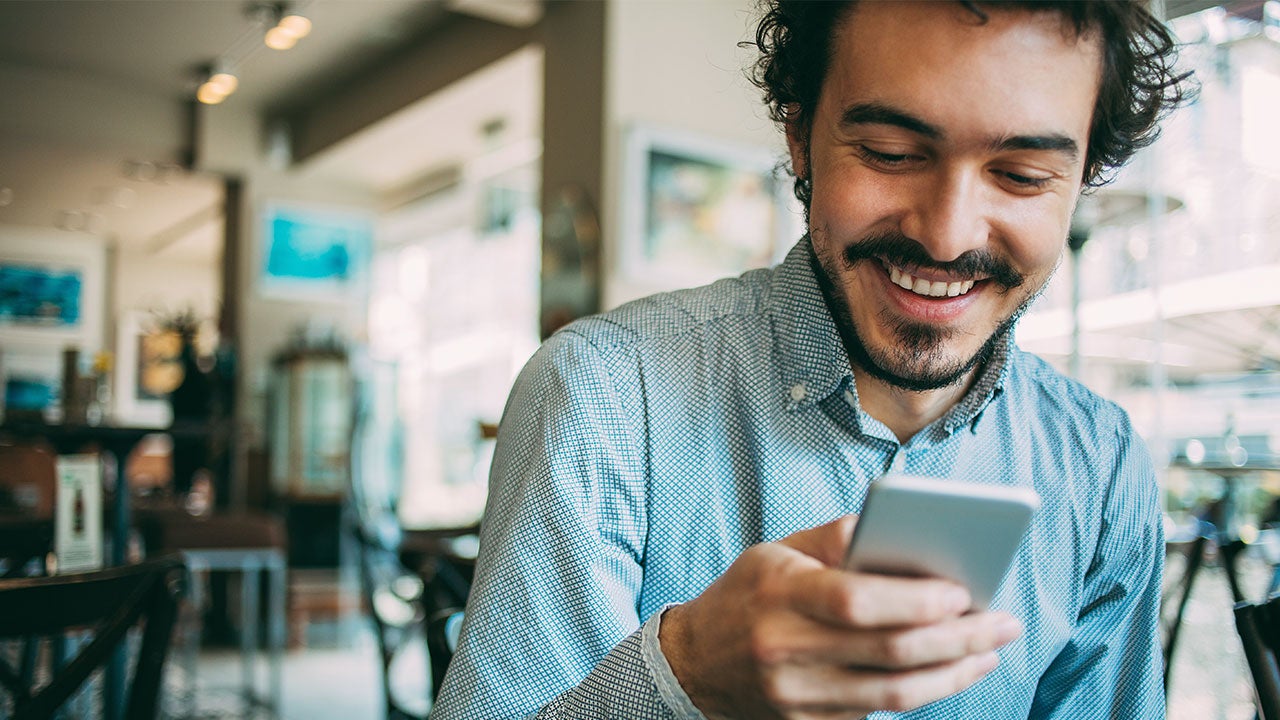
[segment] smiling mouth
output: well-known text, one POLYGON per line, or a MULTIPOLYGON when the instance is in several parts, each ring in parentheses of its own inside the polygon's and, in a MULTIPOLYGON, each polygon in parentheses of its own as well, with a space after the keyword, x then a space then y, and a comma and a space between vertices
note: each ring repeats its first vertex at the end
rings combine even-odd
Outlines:
POLYGON ((960 281, 933 281, 923 278, 918 278, 895 266, 883 263, 889 274, 891 282, 917 295, 933 298, 953 298, 967 294, 975 285, 978 281, 972 279, 960 281))

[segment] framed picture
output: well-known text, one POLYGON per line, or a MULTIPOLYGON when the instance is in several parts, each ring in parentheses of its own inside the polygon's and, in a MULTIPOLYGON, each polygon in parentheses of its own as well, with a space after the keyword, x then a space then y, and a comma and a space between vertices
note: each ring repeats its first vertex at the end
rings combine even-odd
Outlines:
POLYGON ((89 355, 102 348, 105 289, 105 246, 97 239, 70 237, 60 231, 0 226, 0 347, 20 348, 25 352, 37 350, 56 352, 73 345, 89 355))
POLYGON ((114 384, 114 413, 116 423, 145 427, 166 427, 172 422, 172 410, 167 395, 181 382, 183 373, 180 360, 181 340, 175 332, 157 329, 151 314, 141 311, 130 311, 120 315, 116 335, 117 345, 114 384))
POLYGON ((740 145, 687 133, 636 125, 626 133, 621 217, 623 225, 618 257, 620 274, 629 280, 672 287, 700 284, 774 263, 803 232, 801 217, 792 208, 790 181, 774 174, 781 157, 766 148, 740 145))
POLYGON ((61 392, 62 377, 61 358, 58 352, 50 349, 5 347, 0 354, 0 408, 5 418, 36 420, 44 418, 46 413, 57 400, 61 392))
POLYGON ((363 290, 373 234, 372 216, 362 212, 338 210, 300 205, 269 204, 263 215, 259 290, 263 296, 289 300, 343 302, 363 290))

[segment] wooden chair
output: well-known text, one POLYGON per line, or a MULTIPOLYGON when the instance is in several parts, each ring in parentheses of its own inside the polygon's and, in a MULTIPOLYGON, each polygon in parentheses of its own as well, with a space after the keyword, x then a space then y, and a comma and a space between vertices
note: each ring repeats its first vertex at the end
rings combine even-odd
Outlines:
POLYGON ((165 557, 135 565, 69 575, 0 581, 0 639, 19 643, 21 658, 59 657, 59 644, 68 632, 88 630, 92 637, 69 662, 50 667, 47 683, 33 688, 31 678, 45 675, 25 667, 17 670, 0 661, 0 692, 9 696, 14 720, 49 718, 82 686, 93 671, 106 665, 118 648, 124 647, 131 628, 143 626, 142 637, 125 697, 126 719, 139 720, 157 717, 159 690, 173 625, 185 581, 185 568, 178 557, 165 557), (49 652, 33 652, 52 639, 49 652))
POLYGON ((44 574, 44 558, 53 546, 54 510, 57 486, 55 457, 48 449, 37 445, 13 445, 0 442, 0 579, 44 574))
POLYGON ((362 595, 372 620, 381 658, 385 716, 389 720, 420 720, 426 717, 429 703, 424 673, 413 673, 415 678, 422 677, 421 686, 405 687, 396 668, 411 663, 414 657, 426 658, 427 652, 424 630, 425 613, 422 604, 423 583, 420 578, 400 564, 397 551, 399 540, 398 526, 385 516, 382 523, 367 518, 354 524, 353 531, 358 544, 362 595))
POLYGON ((437 697, 441 689, 449 665, 456 650, 464 614, 463 607, 449 607, 438 610, 429 620, 427 626, 427 642, 431 664, 432 686, 433 698, 437 697))
POLYGON ((1234 611, 1237 629, 1241 638, 1246 658, 1254 681, 1261 720, 1280 720, 1280 665, 1277 660, 1277 655, 1280 651, 1280 593, 1261 603, 1240 602, 1235 605, 1234 611))

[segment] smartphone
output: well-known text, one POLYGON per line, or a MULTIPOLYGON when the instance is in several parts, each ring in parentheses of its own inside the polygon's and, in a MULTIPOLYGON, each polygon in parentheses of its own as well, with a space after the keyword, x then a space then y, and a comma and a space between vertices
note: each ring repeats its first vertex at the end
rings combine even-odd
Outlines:
POLYGON ((855 571, 918 577, 941 577, 962 584, 970 591, 974 610, 987 610, 1041 501, 1032 488, 982 484, 909 476, 889 476, 872 483, 846 555, 844 567, 855 571))

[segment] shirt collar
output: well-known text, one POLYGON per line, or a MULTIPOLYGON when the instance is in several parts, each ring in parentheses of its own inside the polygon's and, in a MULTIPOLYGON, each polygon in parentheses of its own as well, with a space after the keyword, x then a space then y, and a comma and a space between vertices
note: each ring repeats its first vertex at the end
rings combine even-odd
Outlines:
POLYGON ((790 251, 772 275, 766 305, 774 331, 774 353, 780 368, 781 392, 789 409, 797 409, 817 403, 836 392, 846 378, 852 377, 847 354, 832 316, 814 274, 811 242, 806 234, 790 251))
MULTIPOLYGON (((852 372, 840 334, 815 276, 812 245, 807 235, 800 239, 773 273, 766 303, 774 330, 774 353, 780 368, 781 393, 789 410, 797 410, 820 402, 840 390, 847 381, 852 391, 852 372)), ((965 424, 976 424, 992 398, 1002 390, 1013 351, 1010 332, 1000 339, 970 390, 934 426, 949 435, 965 424)))

